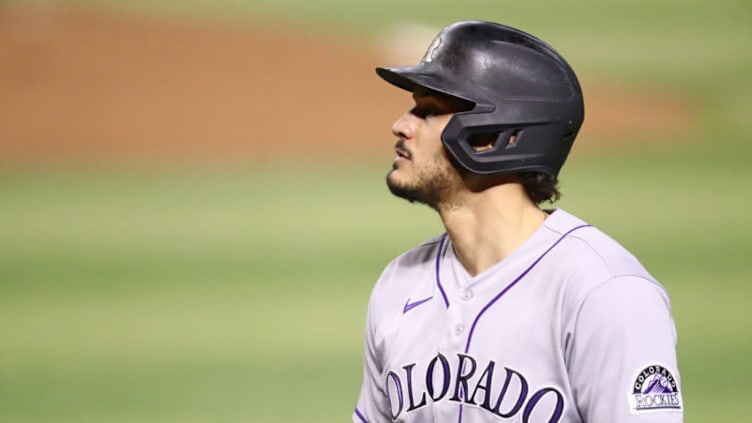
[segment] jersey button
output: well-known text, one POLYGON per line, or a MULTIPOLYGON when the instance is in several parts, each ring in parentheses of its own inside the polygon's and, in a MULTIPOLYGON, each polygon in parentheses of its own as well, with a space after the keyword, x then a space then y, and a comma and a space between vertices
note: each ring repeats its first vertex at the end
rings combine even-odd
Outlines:
POLYGON ((473 292, 470 290, 463 290, 461 291, 460 292, 460 299, 464 301, 468 301, 472 299, 473 297, 473 292))
POLYGON ((454 329, 455 335, 459 336, 460 335, 464 332, 465 328, 465 325, 463 324, 457 324, 454 329))

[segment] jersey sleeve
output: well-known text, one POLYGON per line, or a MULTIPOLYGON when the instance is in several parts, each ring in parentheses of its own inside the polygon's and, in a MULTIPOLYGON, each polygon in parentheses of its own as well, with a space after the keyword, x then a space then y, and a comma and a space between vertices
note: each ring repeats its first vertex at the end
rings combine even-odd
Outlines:
POLYGON ((375 325, 376 321, 374 300, 375 294, 372 294, 367 313, 364 346, 364 363, 362 384, 356 407, 352 417, 353 423, 373 423, 390 422, 388 399, 382 388, 381 380, 382 368, 380 356, 377 345, 375 325))
POLYGON ((640 277, 628 276, 613 279, 595 288, 583 298, 570 335, 572 340, 567 365, 576 405, 584 422, 641 423, 674 423, 683 421, 682 405, 676 354, 676 333, 667 294, 659 284, 640 277))

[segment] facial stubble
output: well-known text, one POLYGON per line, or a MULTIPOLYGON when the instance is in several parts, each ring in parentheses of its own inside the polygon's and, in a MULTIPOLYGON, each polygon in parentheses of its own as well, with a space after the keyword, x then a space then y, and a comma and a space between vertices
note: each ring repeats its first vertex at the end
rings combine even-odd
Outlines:
POLYGON ((421 203, 437 210, 441 207, 449 205, 458 200, 457 194, 463 182, 458 171, 445 156, 435 156, 428 165, 413 168, 413 178, 409 181, 396 181, 393 174, 399 171, 396 164, 387 176, 386 181, 391 193, 412 203, 421 203))

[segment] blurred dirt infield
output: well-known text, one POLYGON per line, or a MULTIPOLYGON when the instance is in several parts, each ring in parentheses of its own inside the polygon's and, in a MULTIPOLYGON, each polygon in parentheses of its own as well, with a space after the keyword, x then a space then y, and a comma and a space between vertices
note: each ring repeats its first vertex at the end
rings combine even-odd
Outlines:
MULTIPOLYGON (((0 9, 0 164, 12 165, 61 160, 239 158, 272 159, 281 153, 302 157, 344 155, 357 156, 381 154, 388 160, 394 140, 389 128, 393 120, 410 105, 409 95, 382 82, 372 70, 377 65, 410 64, 395 62, 376 46, 314 32, 305 33, 276 28, 246 25, 234 26, 73 10, 0 9)), ((600 148, 638 142, 645 131, 671 136, 687 130, 693 110, 680 99, 627 87, 605 86, 583 77, 586 100, 586 122, 575 149, 600 148)))

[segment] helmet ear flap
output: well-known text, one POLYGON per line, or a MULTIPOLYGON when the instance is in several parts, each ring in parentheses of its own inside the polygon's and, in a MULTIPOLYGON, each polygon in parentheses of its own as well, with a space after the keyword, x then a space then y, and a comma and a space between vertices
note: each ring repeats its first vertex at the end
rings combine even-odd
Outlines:
POLYGON ((512 152, 511 150, 518 146, 521 139, 522 129, 515 125, 499 123, 499 119, 493 116, 495 112, 477 113, 477 109, 467 113, 458 113, 449 121, 441 136, 442 142, 453 157, 464 167, 472 172, 480 174, 488 174, 501 173, 511 169, 504 169, 500 168, 502 156, 508 159, 512 152))
POLYGON ((576 131, 567 133, 567 125, 504 123, 498 123, 510 120, 498 117, 503 111, 498 110, 488 113, 477 113, 473 111, 455 114, 445 128, 441 136, 442 142, 452 157, 462 166, 471 172, 484 175, 530 171, 540 171, 551 174, 557 174, 573 142, 576 131))

